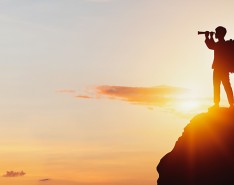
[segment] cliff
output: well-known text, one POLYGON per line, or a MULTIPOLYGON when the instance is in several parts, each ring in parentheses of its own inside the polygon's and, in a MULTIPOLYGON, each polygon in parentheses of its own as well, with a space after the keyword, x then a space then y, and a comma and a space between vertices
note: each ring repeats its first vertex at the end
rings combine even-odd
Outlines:
POLYGON ((172 151, 165 155, 161 160, 157 167, 157 169, 159 174, 158 185, 221 185, 234 184, 234 111, 226 108, 220 108, 207 112, 209 113, 203 113, 195 116, 185 128, 183 133, 176 143, 172 151))

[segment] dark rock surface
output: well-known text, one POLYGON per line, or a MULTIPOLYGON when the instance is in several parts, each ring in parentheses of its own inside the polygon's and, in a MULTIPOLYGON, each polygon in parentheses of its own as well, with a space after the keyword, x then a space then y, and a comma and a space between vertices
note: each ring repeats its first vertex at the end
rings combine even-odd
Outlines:
POLYGON ((176 143, 172 151, 165 155, 161 160, 157 168, 159 174, 158 185, 221 185, 234 184, 234 110, 230 110, 226 108, 218 108, 207 113, 203 113, 195 116, 185 128, 183 133, 176 143))

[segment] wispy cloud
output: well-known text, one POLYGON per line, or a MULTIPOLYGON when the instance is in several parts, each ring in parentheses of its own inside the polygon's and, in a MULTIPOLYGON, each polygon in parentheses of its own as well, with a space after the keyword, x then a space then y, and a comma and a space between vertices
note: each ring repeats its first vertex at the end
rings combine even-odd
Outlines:
POLYGON ((182 117, 189 117, 202 110, 202 111, 207 108, 211 101, 210 98, 198 97, 197 94, 188 89, 180 87, 161 85, 162 86, 144 87, 115 86, 106 85, 102 86, 97 86, 90 89, 90 88, 84 92, 80 92, 73 90, 62 90, 58 92, 72 94, 75 98, 80 99, 106 99, 124 101, 133 104, 146 106, 149 110, 153 110, 155 107, 159 107, 176 114, 182 117))
POLYGON ((144 87, 140 87, 118 86, 112 86, 106 85, 104 86, 95 86, 97 87, 90 88, 84 92, 79 92, 75 90, 71 89, 66 89, 58 90, 57 92, 59 93, 70 94, 75 97, 79 99, 103 99, 101 98, 114 99, 124 101, 135 104, 147 105, 164 106, 173 101, 184 94, 190 90, 184 88, 171 86, 164 86, 144 87))
POLYGON ((83 99, 88 99, 93 98, 91 96, 83 95, 78 95, 75 97, 83 99))
POLYGON ((52 180, 48 178, 44 179, 40 179, 39 181, 43 182, 50 181, 52 180))
POLYGON ((8 171, 2 176, 5 177, 15 177, 24 176, 26 173, 23 171, 18 172, 14 171, 8 171))
POLYGON ((171 102, 175 97, 183 94, 189 90, 182 88, 178 87, 166 86, 144 87, 136 87, 116 86, 97 86, 95 90, 96 90, 96 93, 97 97, 103 97, 111 99, 118 99, 124 101, 125 101, 136 104, 150 105, 163 106, 171 102))

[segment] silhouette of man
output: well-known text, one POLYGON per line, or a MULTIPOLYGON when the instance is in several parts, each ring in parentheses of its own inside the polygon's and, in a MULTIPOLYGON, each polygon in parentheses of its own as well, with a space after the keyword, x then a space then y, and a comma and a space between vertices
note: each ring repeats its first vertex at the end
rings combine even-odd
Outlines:
POLYGON ((210 107, 212 108, 217 108, 219 107, 220 99, 220 87, 221 83, 223 84, 228 100, 231 109, 232 108, 234 107, 233 102, 234 104, 233 97, 233 93, 232 88, 230 82, 229 75, 228 62, 225 58, 225 54, 226 50, 225 45, 226 42, 224 38, 226 34, 226 28, 222 27, 223 26, 218 26, 215 30, 215 38, 219 40, 215 43, 213 36, 214 32, 206 32, 205 35, 206 38, 205 41, 206 44, 209 49, 214 50, 214 58, 212 66, 213 72, 213 77, 214 97, 214 106, 210 107), (209 37, 210 34, 210 39, 209 37))

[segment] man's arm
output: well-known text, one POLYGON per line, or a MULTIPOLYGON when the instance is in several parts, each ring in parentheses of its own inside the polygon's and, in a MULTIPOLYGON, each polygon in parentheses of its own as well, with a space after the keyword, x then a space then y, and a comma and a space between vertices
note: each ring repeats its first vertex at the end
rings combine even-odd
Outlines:
POLYGON ((206 44, 209 49, 214 50, 215 46, 215 42, 213 38, 213 33, 211 32, 212 33, 206 32, 205 35, 206 38, 205 41, 206 44), (209 35, 210 33, 210 37, 209 39, 209 35))

